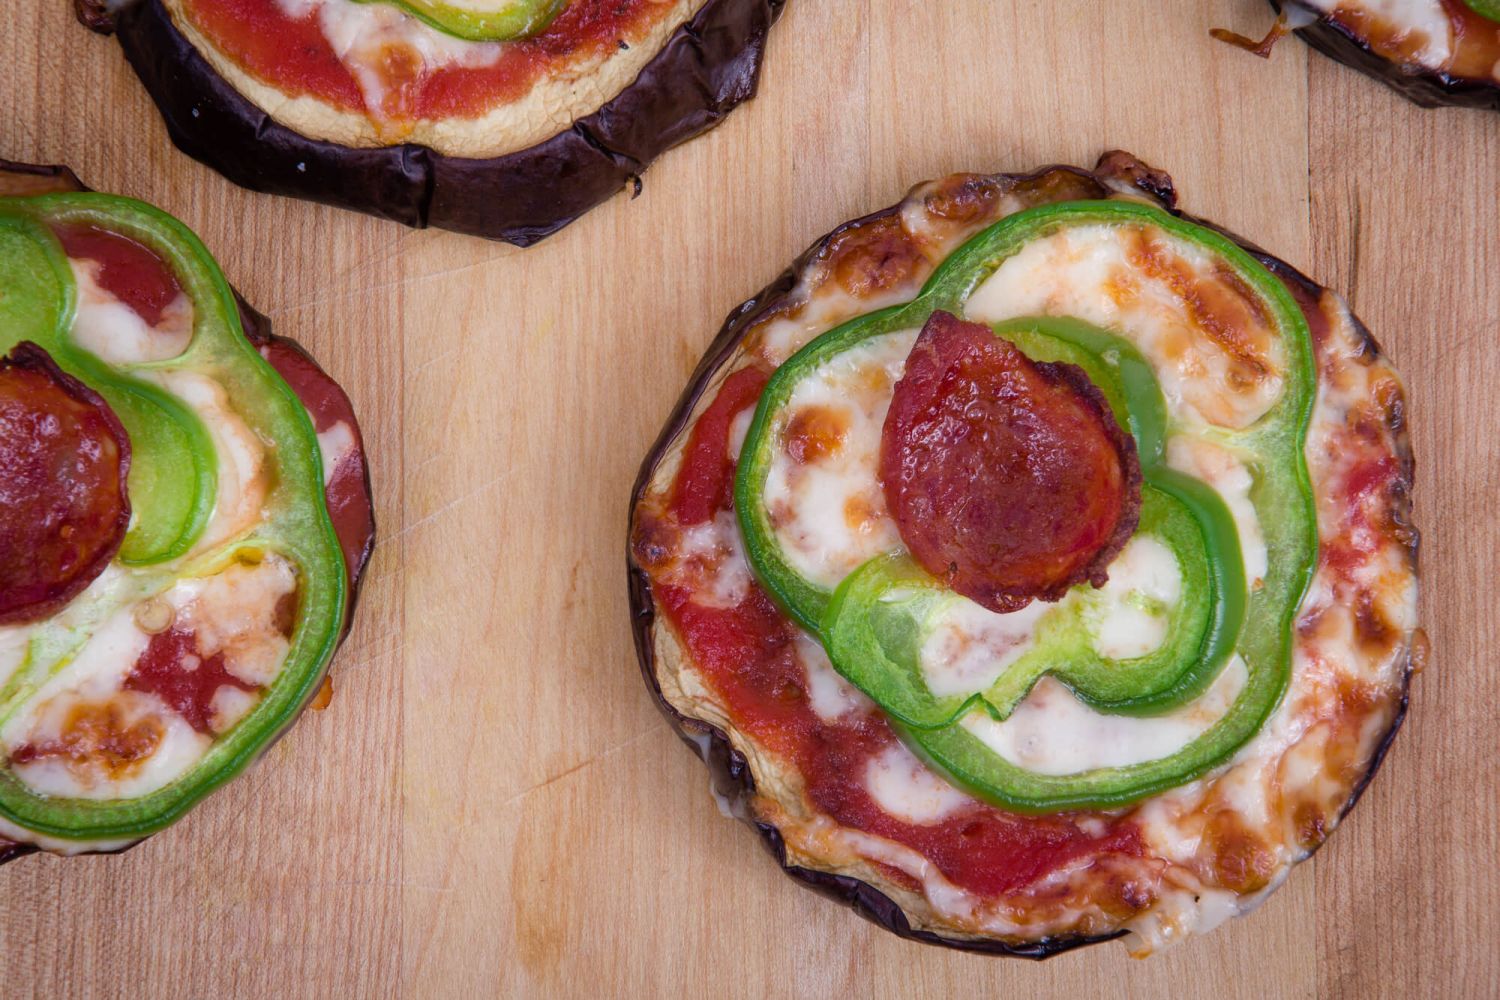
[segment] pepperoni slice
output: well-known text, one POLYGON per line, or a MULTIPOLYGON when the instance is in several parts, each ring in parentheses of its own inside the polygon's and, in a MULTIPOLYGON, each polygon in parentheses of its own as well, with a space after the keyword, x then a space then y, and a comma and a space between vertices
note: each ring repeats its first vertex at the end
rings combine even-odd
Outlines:
POLYGON ((131 518, 126 483, 131 455, 127 433, 103 399, 83 384, 60 370, 40 346, 22 341, 0 363, 0 511, 0 624, 39 620, 68 602, 102 572, 121 544, 131 518))
POLYGON ((1056 601, 1075 583, 1104 584, 1107 565, 1135 530, 1139 514, 1141 477, 1133 439, 1121 431, 1101 393, 1075 365, 1035 363, 987 327, 937 311, 924 326, 895 390, 883 429, 880 471, 887 502, 903 539, 916 561, 959 593, 996 612, 1015 611, 1035 599, 1056 601))

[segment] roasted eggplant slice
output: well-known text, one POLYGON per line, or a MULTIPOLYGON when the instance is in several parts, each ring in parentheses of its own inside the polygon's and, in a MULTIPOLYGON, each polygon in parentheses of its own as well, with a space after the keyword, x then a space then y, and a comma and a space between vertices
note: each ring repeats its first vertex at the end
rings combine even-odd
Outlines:
POLYGON ((755 92, 764 44, 785 0, 570 0, 565 5, 538 3, 405 4, 332 0, 78 0, 79 20, 95 30, 112 31, 159 109, 177 146, 246 188, 319 201, 421 227, 434 226, 527 246, 557 230, 632 184, 663 151, 710 128, 755 92), (536 35, 501 41, 459 38, 433 10, 509 10, 551 19, 536 35))
POLYGON ((66 854, 120 850, 174 823, 200 799, 247 767, 327 684, 327 667, 351 620, 353 599, 374 539, 373 507, 359 427, 346 394, 293 342, 270 334, 267 322, 237 298, 202 245, 181 223, 139 201, 85 191, 66 170, 0 162, 0 371, 0 493, 6 504, 0 583, 0 861, 40 848, 66 854))
POLYGON ((1500 110, 1500 9, 1490 0, 1404 0, 1394 3, 1383 0, 1271 0, 1272 6, 1283 13, 1298 35, 1318 50, 1382 82, 1423 107, 1448 105, 1500 110))
POLYGON ((906 938, 1034 958, 1125 934, 1142 954, 1250 909, 1323 842, 1373 774, 1404 713, 1412 661, 1426 646, 1416 622, 1417 534, 1410 520, 1411 463, 1400 380, 1342 299, 1256 247, 1177 210, 1169 176, 1117 151, 1090 170, 1058 166, 1028 174, 958 175, 916 187, 901 204, 844 225, 813 245, 782 277, 731 314, 643 465, 631 504, 628 568, 638 652, 646 682, 671 723, 713 770, 715 792, 760 833, 788 873, 906 938))

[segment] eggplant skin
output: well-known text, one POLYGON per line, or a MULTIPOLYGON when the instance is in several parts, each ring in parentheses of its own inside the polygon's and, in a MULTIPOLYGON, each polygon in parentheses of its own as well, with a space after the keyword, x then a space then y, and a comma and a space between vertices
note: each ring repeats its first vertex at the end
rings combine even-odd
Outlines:
POLYGON ((1500 111, 1500 84, 1451 75, 1445 72, 1396 62, 1374 51, 1365 39, 1322 13, 1293 0, 1268 0, 1279 13, 1290 7, 1318 17, 1314 23, 1294 30, 1296 34, 1318 51, 1386 85, 1421 107, 1451 106, 1500 111))
MULTIPOLYGON (((750 806, 756 791, 751 767, 722 729, 678 712, 665 697, 657 676, 655 644, 656 612, 649 577, 634 561, 629 542, 637 510, 660 464, 680 435, 690 427, 696 408, 718 372, 751 330, 763 319, 787 305, 805 275, 842 233, 880 218, 899 214, 901 203, 842 224, 812 244, 784 273, 732 311, 696 367, 665 425, 645 457, 632 490, 626 525, 626 567, 632 630, 640 671, 655 703, 675 732, 709 769, 713 792, 727 810, 755 830, 784 873, 822 895, 849 906, 862 916, 899 937, 958 950, 1038 960, 1124 936, 1124 930, 1101 936, 1058 936, 1019 945, 996 939, 949 936, 914 928, 901 906, 867 881, 789 863, 782 835, 774 825, 756 819, 750 806)), ((1173 213, 1216 230, 1236 241, 1284 281, 1301 301, 1316 301, 1325 289, 1303 273, 1228 230, 1177 209, 1172 177, 1121 150, 1103 153, 1092 171, 1068 165, 1051 165, 1025 175, 1000 175, 1013 180, 1036 180, 1058 173, 1096 182, 1101 199, 1123 184, 1136 188, 1173 213)), ((1410 518, 1414 464, 1408 428, 1402 417, 1393 427, 1400 463, 1395 517, 1410 530, 1409 559, 1416 568, 1421 540, 1410 518)), ((1341 821, 1371 782, 1402 725, 1408 708, 1413 664, 1409 646, 1400 700, 1390 725, 1373 752, 1368 768, 1357 782, 1337 815, 1341 821)), ((1366 326, 1350 314, 1367 352, 1378 356, 1382 350, 1366 326)))
MULTIPOLYGON (((91 191, 68 166, 61 165, 36 165, 0 159, 0 197, 91 191)), ((370 510, 365 534, 358 558, 345 569, 350 577, 344 624, 337 640, 340 646, 351 630, 365 571, 375 546, 377 528, 374 517, 374 497, 369 475, 369 463, 365 460, 363 486, 370 510)), ((246 338, 258 347, 274 341, 303 355, 323 372, 298 341, 272 333, 269 319, 249 305, 236 289, 232 288, 246 338)), ((0 837, 0 866, 39 851, 34 845, 9 842, 0 837)), ((262 756, 294 727, 289 724, 259 751, 262 756)), ((357 449, 364 451, 362 430, 354 420, 352 430, 357 449)), ((84 853, 117 854, 130 850, 148 837, 114 851, 84 853)), ((78 0, 80 11, 90 0, 78 0)))
POLYGON ((713 127, 755 93, 767 35, 786 0, 706 0, 689 21, 678 28, 630 85, 592 114, 535 146, 494 158, 475 159, 447 156, 413 143, 361 150, 310 138, 281 125, 222 78, 176 28, 160 0, 134 0, 106 11, 102 0, 74 0, 79 20, 95 31, 116 33, 127 57, 161 113, 175 146, 247 189, 313 200, 421 228, 431 226, 529 247, 632 184, 638 193, 641 173, 664 151, 713 127))

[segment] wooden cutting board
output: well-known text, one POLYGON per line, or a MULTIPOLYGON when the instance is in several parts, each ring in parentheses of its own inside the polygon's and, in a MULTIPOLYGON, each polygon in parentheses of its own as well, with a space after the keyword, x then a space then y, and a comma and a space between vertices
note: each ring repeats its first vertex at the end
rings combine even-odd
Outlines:
POLYGON ((381 534, 350 639, 337 659, 332 707, 309 715, 256 768, 170 831, 117 858, 29 858, 0 871, 0 994, 49 997, 366 996, 955 996, 1493 997, 1500 994, 1500 797, 1496 587, 1500 506, 1500 114, 1420 110, 1289 39, 1266 62, 1209 40, 1213 25, 1259 35, 1271 21, 1261 0, 794 0, 773 34, 760 95, 715 132, 672 153, 649 171, 640 198, 621 197, 529 252, 242 191, 176 152, 113 42, 84 32, 63 0, 12 4, 0 40, 0 157, 72 164, 87 184, 155 201, 199 231, 244 294, 342 380, 358 405, 373 466, 381 534), (637 464, 723 316, 835 223, 897 200, 912 183, 954 170, 1019 170, 1058 160, 1084 164, 1118 146, 1172 172, 1186 208, 1242 232, 1346 294, 1409 378, 1432 666, 1414 685, 1413 714, 1378 779, 1334 839, 1256 914, 1142 963, 1111 943, 1035 965, 902 942, 786 880, 747 829, 718 815, 703 768, 669 731, 641 686, 627 623, 624 559, 626 502, 637 464))

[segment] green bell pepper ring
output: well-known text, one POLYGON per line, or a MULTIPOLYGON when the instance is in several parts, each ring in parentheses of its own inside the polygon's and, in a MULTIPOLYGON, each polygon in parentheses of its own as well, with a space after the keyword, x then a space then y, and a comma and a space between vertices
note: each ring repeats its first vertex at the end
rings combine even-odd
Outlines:
POLYGON ((66 667, 96 625, 122 605, 160 592, 179 580, 214 573, 236 559, 274 552, 295 567, 298 602, 287 651, 278 672, 247 715, 215 740, 190 770, 160 789, 133 799, 56 799, 33 792, 9 769, 0 772, 0 818, 48 838, 85 842, 124 842, 158 832, 179 818, 201 798, 239 773, 286 727, 318 688, 343 626, 348 598, 344 561, 325 503, 320 449, 310 418, 298 397, 245 338, 235 298, 213 258, 192 232, 164 212, 130 199, 88 192, 0 199, 0 354, 24 338, 45 346, 60 366, 98 391, 114 407, 131 438, 134 459, 128 486, 136 519, 118 561, 128 582, 74 603, 67 619, 36 624, 24 660, 0 693, 0 724, 17 715, 48 679, 66 667), (168 264, 194 307, 194 328, 190 342, 178 357, 156 362, 107 364, 70 339, 77 296, 73 276, 52 226, 86 224, 119 233, 146 245, 168 264), (266 444, 269 489, 258 521, 248 530, 204 551, 193 550, 214 508, 218 457, 212 440, 194 411, 151 379, 177 372, 201 373, 217 382, 251 431, 266 444))
MULTIPOLYGON (((914 302, 851 321, 813 341, 786 362, 769 383, 746 439, 736 480, 736 503, 751 565, 759 579, 796 620, 822 638, 836 667, 877 698, 902 692, 893 714, 905 741, 959 784, 1002 807, 1035 812, 1126 804, 1191 779, 1220 763, 1253 735, 1279 702, 1289 680, 1293 617, 1311 576, 1317 550, 1315 512, 1302 449, 1316 382, 1306 320, 1283 285, 1233 240, 1148 205, 1124 201, 1091 201, 1047 205, 1007 217, 965 243, 938 268, 914 302), (1169 669, 1160 661, 1133 676, 1074 668, 1069 679, 1083 699, 1104 710, 1144 714, 1162 712, 1198 694, 1216 676, 1231 644, 1247 665, 1248 680, 1230 709, 1212 728, 1175 753, 1154 761, 1069 775, 1042 775, 1009 764, 953 719, 980 702, 996 717, 1005 714, 1045 669, 1041 663, 1013 664, 996 689, 958 704, 913 696, 913 653, 923 625, 940 608, 908 562, 882 556, 843 581, 843 599, 797 573, 779 547, 761 496, 773 453, 776 417, 797 382, 823 362, 868 337, 918 326, 939 308, 963 315, 968 297, 1002 262, 1036 239, 1073 225, 1152 227, 1213 255, 1253 292, 1278 335, 1286 361, 1281 395, 1264 415, 1242 431, 1214 429, 1207 436, 1242 455, 1254 481, 1250 493, 1266 543, 1269 570, 1259 586, 1247 594, 1236 535, 1231 536, 1222 501, 1212 489, 1160 464, 1166 416, 1155 381, 1125 375, 1146 363, 1118 349, 1114 335, 1062 317, 1017 319, 997 326, 1041 360, 1067 360, 1085 367, 1138 439, 1143 466, 1154 466, 1149 488, 1161 499, 1142 501, 1165 512, 1174 501, 1196 526, 1208 557, 1198 564, 1185 533, 1174 547, 1187 591, 1213 587, 1214 621, 1203 628, 1196 661, 1169 669), (914 601, 912 615, 884 606, 865 639, 841 651, 832 640, 856 588, 863 597, 899 585, 914 601), (870 684, 868 663, 854 663, 875 645, 895 653, 894 687, 870 684), (1210 567, 1212 583, 1194 582, 1196 565, 1210 567)), ((1044 621, 1037 630, 1043 646, 1079 655, 1078 628, 1044 621)), ((1164 649, 1195 633, 1189 626, 1169 636, 1164 649)), ((1189 607, 1179 606, 1174 627, 1194 617, 1189 607)), ((1169 519, 1153 515, 1145 526, 1160 530, 1169 519)))
POLYGON ((215 500, 217 473, 213 446, 206 430, 191 410, 163 389, 109 366, 71 342, 64 319, 74 313, 76 292, 70 267, 46 227, 27 215, 0 214, 0 286, 6 293, 0 300, 0 343, 7 347, 27 338, 41 345, 61 367, 91 386, 105 398, 125 426, 132 443, 133 459, 128 481, 129 495, 150 500, 139 505, 118 556, 126 564, 147 565, 175 558, 187 551, 206 525, 215 500))
POLYGON ((1465 5, 1481 16, 1494 20, 1500 20, 1500 0, 1464 0, 1465 5))
POLYGON ((764 389, 742 447, 735 480, 734 505, 755 575, 772 596, 804 629, 817 635, 833 590, 806 578, 794 568, 778 541, 762 496, 775 452, 779 416, 799 381, 824 363, 867 339, 921 325, 919 302, 908 306, 891 308, 848 322, 816 338, 775 370, 764 389))
POLYGON ((996 719, 1004 719, 1043 674, 1050 674, 1065 682, 1082 700, 1101 711, 1138 715, 1159 714, 1197 697, 1214 681, 1234 650, 1247 603, 1238 533, 1231 514, 1213 489, 1164 465, 1165 403, 1150 366, 1129 342, 1074 320, 1039 317, 1007 322, 996 329, 1036 361, 1066 361, 1083 367, 1136 439, 1144 482, 1138 536, 1156 538, 1174 555, 1181 580, 1180 596, 1169 617, 1165 638, 1151 653, 1128 659, 1108 659, 1095 651, 1089 620, 1093 588, 1080 587, 1038 621, 1033 645, 982 693, 936 697, 923 681, 920 663, 921 640, 941 621, 943 610, 967 603, 926 574, 904 555, 871 560, 842 581, 821 622, 830 657, 843 674, 895 719, 917 729, 946 727, 980 704, 996 719))
POLYGON ((504 41, 534 36, 545 30, 567 4, 569 0, 502 0, 498 3, 480 4, 446 3, 441 0, 356 0, 362 3, 391 3, 435 29, 449 35, 472 41, 504 41))

